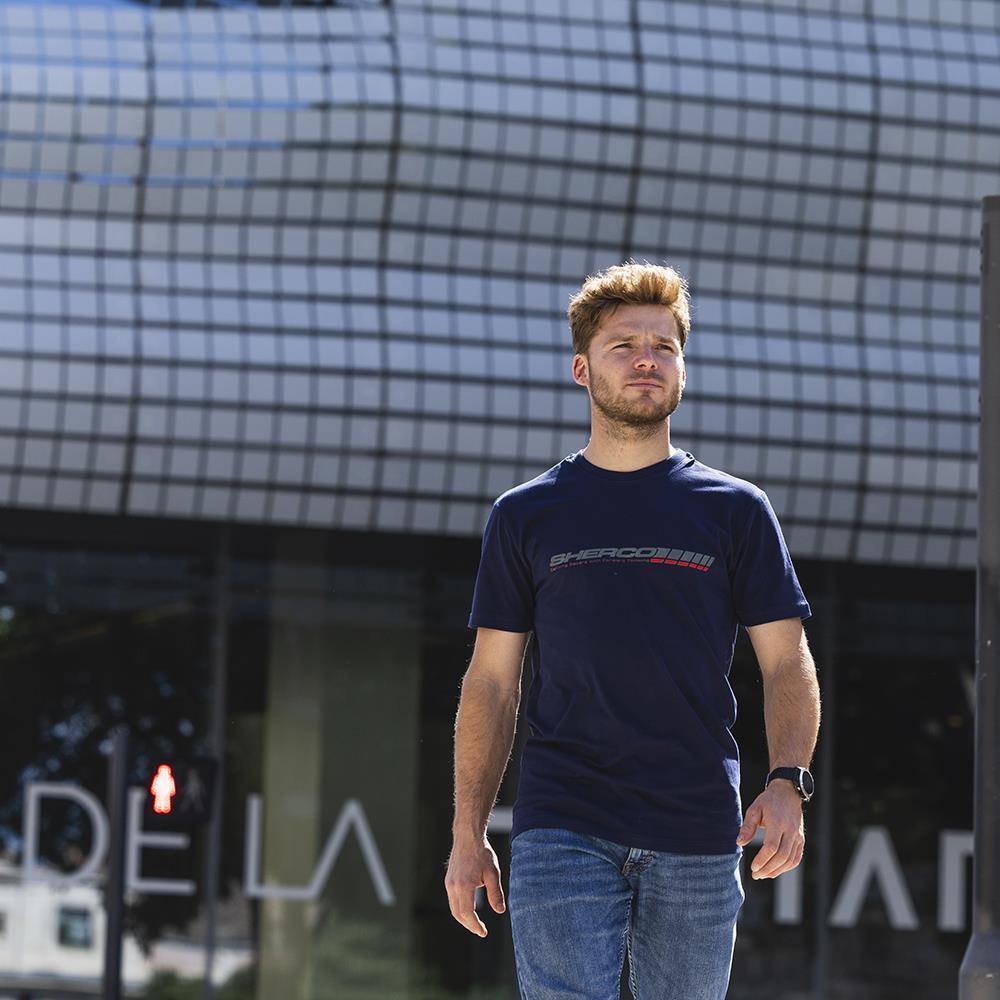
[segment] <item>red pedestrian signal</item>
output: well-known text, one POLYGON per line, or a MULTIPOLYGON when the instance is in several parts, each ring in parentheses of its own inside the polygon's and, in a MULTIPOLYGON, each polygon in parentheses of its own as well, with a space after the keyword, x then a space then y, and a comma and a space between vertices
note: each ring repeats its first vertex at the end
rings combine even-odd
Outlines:
POLYGON ((154 812, 163 815, 169 814, 172 809, 172 800, 177 791, 176 785, 171 767, 166 764, 160 764, 153 779, 149 789, 154 798, 153 807, 154 812))
POLYGON ((145 779, 148 794, 144 797, 144 813, 150 829, 175 830, 179 828, 193 828, 211 821, 217 764, 215 758, 199 755, 160 753, 150 764, 145 779))

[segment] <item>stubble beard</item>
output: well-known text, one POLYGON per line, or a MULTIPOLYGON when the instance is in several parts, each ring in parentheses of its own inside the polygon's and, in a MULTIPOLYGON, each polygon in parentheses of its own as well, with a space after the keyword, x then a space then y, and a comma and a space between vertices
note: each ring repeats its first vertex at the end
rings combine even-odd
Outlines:
POLYGON ((592 370, 589 388, 594 407, 606 420, 612 433, 617 430, 628 436, 636 435, 640 437, 651 436, 679 406, 682 390, 679 382, 665 392, 662 399, 646 396, 639 396, 633 401, 626 398, 624 394, 616 395, 608 380, 592 370))

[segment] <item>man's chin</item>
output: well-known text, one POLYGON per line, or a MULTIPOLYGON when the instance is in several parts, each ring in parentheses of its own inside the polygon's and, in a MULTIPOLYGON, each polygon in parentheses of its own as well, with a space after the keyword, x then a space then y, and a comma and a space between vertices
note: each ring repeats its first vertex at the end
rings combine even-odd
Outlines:
POLYGON ((637 404, 635 400, 630 400, 628 406, 623 406, 619 411, 623 420, 651 424, 662 423, 673 413, 676 407, 668 407, 663 405, 662 401, 653 399, 649 397, 645 397, 637 404))
POLYGON ((632 409, 627 411, 621 410, 609 412, 601 411, 605 418, 615 423, 635 428, 659 426, 666 422, 672 411, 662 410, 653 411, 632 409))
POLYGON ((597 411, 610 422, 638 429, 644 427, 655 428, 663 424, 676 409, 681 400, 671 401, 674 405, 667 405, 660 394, 653 392, 647 394, 633 394, 627 398, 619 397, 610 399, 596 398, 591 392, 591 401, 597 411))

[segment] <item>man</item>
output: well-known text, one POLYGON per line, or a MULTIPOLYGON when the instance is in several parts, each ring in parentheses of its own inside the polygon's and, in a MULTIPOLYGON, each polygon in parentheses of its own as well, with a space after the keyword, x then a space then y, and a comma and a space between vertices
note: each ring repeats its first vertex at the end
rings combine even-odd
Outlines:
POLYGON ((505 910, 497 858, 484 832, 513 743, 523 659, 530 635, 533 674, 523 717, 528 728, 511 831, 510 906, 517 976, 523 1000, 616 999, 627 946, 632 994, 645 1000, 721 1000, 727 989, 743 888, 739 867, 743 848, 763 826, 764 843, 751 864, 753 878, 772 878, 799 865, 804 845, 803 804, 813 791, 810 763, 819 725, 819 688, 801 620, 811 616, 769 499, 756 485, 707 466, 670 443, 669 418, 680 402, 687 377, 683 353, 691 326, 686 281, 670 267, 626 262, 589 277, 568 305, 574 348, 572 375, 591 397, 591 438, 585 448, 497 498, 486 526, 468 626, 478 629, 456 719, 454 840, 445 881, 452 915, 474 934, 487 935, 474 907, 476 889, 484 885, 493 910, 505 910), (728 679, 739 625, 746 627, 763 674, 765 722, 771 769, 763 789, 741 818, 739 754, 731 732, 737 707, 728 679))

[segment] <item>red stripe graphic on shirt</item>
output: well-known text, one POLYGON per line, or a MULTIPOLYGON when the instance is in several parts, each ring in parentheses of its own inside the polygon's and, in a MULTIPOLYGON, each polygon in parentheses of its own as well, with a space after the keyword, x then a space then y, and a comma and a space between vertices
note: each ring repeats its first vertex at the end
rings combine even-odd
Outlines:
POLYGON ((716 557, 678 548, 625 546, 582 549, 555 554, 550 557, 550 571, 566 567, 606 562, 618 562, 645 563, 678 566, 708 572, 716 557))

